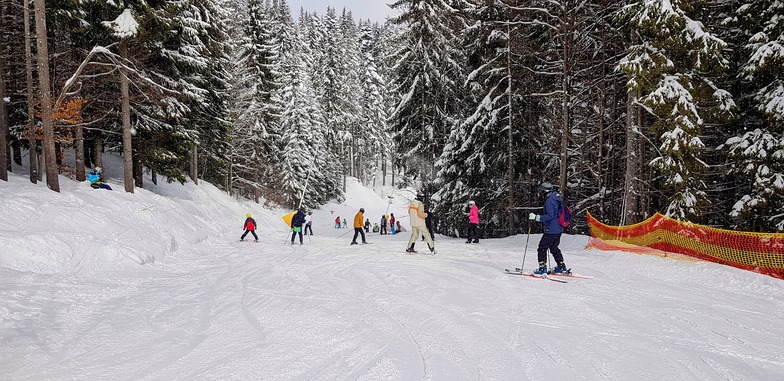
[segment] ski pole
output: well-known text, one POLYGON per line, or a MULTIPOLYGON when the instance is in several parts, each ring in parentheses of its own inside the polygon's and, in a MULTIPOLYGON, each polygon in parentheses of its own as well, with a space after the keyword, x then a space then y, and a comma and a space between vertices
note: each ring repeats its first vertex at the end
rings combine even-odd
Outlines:
POLYGON ((525 260, 527 252, 527 249, 530 237, 531 229, 531 225, 529 221, 528 226, 528 230, 526 242, 524 250, 524 254, 522 263, 520 269, 522 271, 524 267, 525 260))
POLYGON ((350 230, 346 232, 335 238, 339 238, 338 239, 350 232, 353 230, 350 230))

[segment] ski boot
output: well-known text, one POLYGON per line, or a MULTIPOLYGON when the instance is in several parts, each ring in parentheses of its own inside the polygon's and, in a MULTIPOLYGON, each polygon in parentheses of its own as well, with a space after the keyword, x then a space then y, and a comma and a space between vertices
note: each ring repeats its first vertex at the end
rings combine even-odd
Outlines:
POLYGON ((547 265, 546 267, 546 262, 540 262, 539 264, 539 268, 534 271, 533 270, 533 274, 538 275, 546 275, 548 272, 547 265))
POLYGON ((566 268, 565 264, 562 262, 555 267, 551 270, 551 273, 558 274, 569 274, 571 273, 570 269, 566 268))
POLYGON ((414 246, 411 246, 406 248, 406 253, 417 253, 413 247, 414 246))

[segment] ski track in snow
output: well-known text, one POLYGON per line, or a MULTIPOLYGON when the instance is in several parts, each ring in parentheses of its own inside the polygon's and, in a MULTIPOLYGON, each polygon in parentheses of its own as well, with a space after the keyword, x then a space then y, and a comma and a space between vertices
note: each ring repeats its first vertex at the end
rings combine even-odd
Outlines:
MULTIPOLYGON (((329 227, 334 218, 328 205, 316 213, 316 236, 305 236, 304 245, 292 244, 275 211, 259 217, 260 243, 237 241, 240 226, 204 228, 227 218, 215 211, 217 201, 206 202, 198 187, 186 194, 166 187, 158 191, 182 204, 154 195, 129 203, 110 204, 104 227, 121 232, 110 236, 71 222, 92 218, 86 211, 99 194, 68 195, 46 207, 66 203, 59 214, 48 208, 31 217, 19 211, 37 210, 35 198, 16 197, 0 205, 0 213, 19 215, 11 220, 0 219, 0 246, 21 248, 10 255, 0 255, 0 380, 195 380, 595 380, 784 380, 784 296, 780 280, 710 263, 583 249, 587 237, 565 235, 562 246, 568 266, 595 279, 570 279, 567 284, 506 275, 502 269, 520 267, 526 235, 466 245, 460 238, 436 237, 437 255, 408 255, 403 252, 410 233, 384 236, 367 234, 373 244, 349 246, 352 233, 329 227), (170 230, 162 229, 159 219, 177 209, 184 204, 196 217, 182 218, 170 230), (43 236, 34 227, 40 218, 51 218, 59 228, 43 236), (60 253, 32 250, 36 247, 60 247, 60 253), (126 225, 131 217, 143 225, 130 230, 126 225)), ((524 268, 534 268, 539 235, 532 235, 524 268)), ((116 192, 104 194, 108 199, 140 198, 116 192)), ((384 213, 385 200, 381 200, 376 214, 384 213)))

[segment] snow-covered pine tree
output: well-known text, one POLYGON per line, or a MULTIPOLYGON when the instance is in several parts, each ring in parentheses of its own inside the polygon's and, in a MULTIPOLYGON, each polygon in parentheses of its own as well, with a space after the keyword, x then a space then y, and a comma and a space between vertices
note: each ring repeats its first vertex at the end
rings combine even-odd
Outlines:
POLYGON ((464 97, 463 87, 465 75, 463 51, 457 46, 462 40, 457 36, 466 26, 464 11, 472 6, 465 0, 398 0, 389 5, 400 12, 398 16, 391 18, 390 22, 401 27, 399 49, 395 54, 396 61, 393 67, 392 84, 394 91, 401 95, 398 103, 390 116, 390 124, 395 134, 397 154, 395 163, 406 170, 408 175, 428 180, 435 178, 435 162, 445 147, 449 132, 462 118, 463 109, 461 101, 464 97))
POLYGON ((339 89, 341 94, 342 102, 342 114, 339 125, 343 127, 343 133, 349 148, 345 154, 347 174, 357 178, 364 182, 367 180, 366 163, 372 158, 371 149, 367 136, 367 126, 362 125, 362 117, 365 100, 361 98, 362 94, 362 82, 360 76, 363 71, 362 65, 362 55, 360 49, 359 33, 351 12, 343 9, 339 22, 336 50, 331 51, 338 53, 336 71, 343 81, 339 89))
POLYGON ((389 159, 389 150, 391 146, 391 137, 388 131, 386 122, 388 116, 385 97, 386 93, 386 81, 381 75, 378 68, 379 50, 376 45, 379 43, 377 38, 378 34, 374 29, 378 28, 369 22, 360 22, 360 46, 361 60, 359 68, 364 71, 359 75, 361 90, 359 98, 360 114, 360 130, 364 137, 365 145, 358 157, 357 163, 361 168, 361 173, 365 174, 367 182, 369 176, 375 181, 375 176, 380 169, 378 165, 389 159))
POLYGON ((146 167, 154 173, 165 175, 168 181, 185 181, 185 169, 199 138, 199 130, 205 131, 211 128, 223 130, 216 135, 225 134, 226 127, 219 119, 224 113, 221 103, 210 105, 210 101, 222 99, 208 89, 222 84, 224 75, 221 71, 222 63, 226 58, 222 48, 225 32, 221 22, 223 15, 222 7, 214 0, 189 0, 185 1, 166 1, 145 9, 140 23, 145 34, 139 37, 147 54, 143 56, 143 63, 162 86, 169 90, 161 93, 156 102, 144 102, 131 106, 138 112, 133 123, 136 134, 134 138, 134 179, 138 187, 142 185, 142 168, 146 167), (215 115, 204 115, 209 111, 215 115))
POLYGON ((439 189, 435 196, 440 202, 433 204, 433 212, 439 216, 439 229, 448 234, 454 234, 466 226, 464 207, 470 199, 482 206, 485 234, 503 234, 496 230, 509 228, 509 190, 512 185, 508 180, 511 171, 513 178, 519 165, 527 162, 516 160, 522 141, 512 115, 516 114, 514 100, 517 89, 513 88, 513 69, 516 65, 511 55, 511 32, 517 28, 511 25, 513 13, 509 7, 498 1, 478 7, 470 13, 474 20, 466 30, 467 84, 468 97, 466 104, 473 108, 472 113, 450 132, 445 146, 437 164, 439 189))
POLYGON ((196 51, 202 60, 186 60, 180 72, 187 73, 185 80, 193 86, 193 91, 188 91, 189 97, 188 101, 191 111, 186 120, 198 133, 196 144, 191 151, 191 171, 190 175, 194 182, 201 176, 218 185, 225 181, 225 175, 229 162, 230 147, 229 143, 231 126, 228 121, 228 69, 230 52, 229 39, 229 23, 232 16, 229 10, 227 0, 192 0, 190 7, 181 13, 185 30, 191 31, 191 43, 189 47, 181 49, 183 52, 196 51))
POLYGON ((784 80, 781 74, 784 70, 784 6, 780 1, 748 0, 742 2, 729 22, 746 45, 739 47, 744 56, 741 65, 742 92, 740 100, 751 107, 743 108, 744 132, 727 140, 726 145, 729 149, 732 173, 746 175, 737 177, 742 180, 744 193, 734 204, 730 215, 736 219, 736 227, 762 231, 784 231, 784 80))
MULTIPOLYGON (((702 1, 691 2, 662 0, 635 1, 622 8, 617 15, 625 27, 640 40, 628 48, 628 54, 619 63, 617 69, 629 77, 627 84, 630 92, 639 92, 641 98, 629 100, 640 103, 653 119, 649 129, 659 137, 658 152, 650 163, 660 176, 656 183, 661 186, 666 197, 665 213, 670 217, 697 222, 702 214, 702 206, 708 202, 701 174, 708 168, 700 156, 705 147, 700 138, 707 118, 713 116, 727 116, 734 106, 731 95, 714 84, 710 76, 726 68, 728 63, 722 54, 725 43, 705 29, 702 23, 690 16, 704 5, 702 1)), ((644 133, 640 125, 635 134, 644 133)))
POLYGON ((294 24, 285 1, 281 1, 278 10, 278 21, 275 33, 280 42, 280 57, 278 71, 281 75, 280 81, 282 85, 277 96, 282 101, 282 113, 280 117, 282 139, 283 145, 281 159, 282 186, 285 202, 292 207, 297 207, 302 196, 302 206, 312 208, 322 204, 333 198, 342 198, 340 183, 341 179, 340 165, 336 165, 337 158, 326 144, 324 120, 310 77, 310 49, 304 40, 298 27, 294 24))
POLYGON ((348 146, 349 135, 344 124, 344 103, 342 97, 345 93, 344 86, 344 79, 339 76, 342 71, 339 42, 340 33, 339 22, 333 8, 328 7, 326 15, 322 16, 314 14, 305 18, 303 27, 311 53, 311 63, 310 70, 316 95, 324 120, 324 136, 332 154, 336 157, 341 168, 341 172, 345 175, 347 170, 348 146))
POLYGON ((233 119, 230 190, 258 201, 262 195, 277 202, 279 195, 272 191, 280 182, 280 137, 279 116, 281 109, 280 99, 273 97, 280 85, 276 69, 279 59, 279 41, 272 33, 274 28, 277 11, 269 1, 257 0, 248 0, 246 11, 237 13, 248 15, 235 38, 239 43, 234 62, 232 119, 233 119))

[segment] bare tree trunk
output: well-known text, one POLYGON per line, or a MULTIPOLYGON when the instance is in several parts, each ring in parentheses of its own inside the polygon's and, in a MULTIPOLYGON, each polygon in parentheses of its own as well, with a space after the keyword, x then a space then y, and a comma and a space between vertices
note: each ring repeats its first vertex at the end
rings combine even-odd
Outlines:
POLYGON ((381 159, 382 179, 382 186, 386 186, 386 183, 387 163, 386 152, 384 148, 382 148, 381 159))
POLYGON ((6 16, 6 7, 0 3, 0 45, 3 49, 0 53, 0 180, 8 181, 8 177, 7 170, 10 169, 11 163, 8 150, 8 112, 5 100, 7 96, 5 82, 6 75, 5 70, 5 65, 8 55, 7 43, 4 38, 5 34, 6 16))
POLYGON ((83 129, 80 125, 76 125, 74 130, 75 138, 75 151, 76 159, 75 163, 76 179, 81 182, 86 180, 86 176, 84 155, 84 144, 83 129))
POLYGON ((96 167, 103 167, 102 161, 103 143, 103 139, 102 134, 98 133, 94 140, 94 151, 93 162, 96 167))
POLYGON ((45 0, 35 0, 35 13, 39 87, 44 140, 43 145, 43 150, 46 162, 46 180, 48 188, 59 193, 59 186, 58 169, 56 161, 53 121, 49 72, 48 51, 46 25, 45 0))
POLYGON ((33 94, 35 87, 33 81, 32 51, 30 27, 29 22, 30 18, 29 9, 29 0, 24 0, 23 10, 24 16, 24 34, 26 77, 27 89, 27 105, 28 117, 27 134, 30 148, 29 153, 30 181, 35 185, 40 179, 40 173, 38 162, 38 145, 35 132, 35 112, 33 104, 34 97, 33 94))
POLYGON ((599 91, 598 102, 599 110, 597 119, 598 123, 597 127, 598 131, 598 146, 599 152, 597 156, 597 166, 596 170, 597 176, 597 188, 599 193, 599 210, 601 215, 605 215, 605 192, 604 188, 606 187, 604 180, 605 173, 604 162, 605 158, 603 153, 604 151, 605 142, 604 129, 605 129, 604 122, 606 115, 606 83, 604 79, 602 79, 598 87, 599 91))
MULTIPOLYGON (((5 75, 5 59, 0 60, 0 180, 8 181, 7 169, 10 165, 10 161, 8 157, 8 142, 7 138, 8 134, 8 117, 5 99, 6 98, 5 75)), ((0 46, 6 46, 2 39, 3 33, 2 27, 0 27, 0 46)), ((4 11, 0 15, 0 21, 4 19, 4 11)), ((0 9, 5 9, 4 7, 0 7, 0 9)))
POLYGON ((571 82, 573 73, 572 70, 575 58, 573 56, 574 42, 573 38, 575 33, 573 15, 570 13, 562 15, 561 33, 563 42, 562 59, 562 71, 563 69, 562 86, 562 130, 559 155, 560 159, 559 186, 562 197, 567 198, 567 181, 569 161, 568 151, 571 129, 571 102, 572 93, 571 82))
POLYGON ((507 219, 508 217, 507 228, 507 235, 514 235, 514 220, 513 216, 515 204, 514 192, 515 168, 514 164, 515 160, 513 139, 514 135, 513 130, 513 96, 512 75, 511 68, 512 64, 511 51, 511 29, 509 24, 507 24, 507 79, 508 83, 507 90, 507 103, 508 123, 507 128, 508 132, 507 151, 507 164, 508 198, 507 219))
POLYGON ((623 225, 639 222, 639 202, 638 193, 640 169, 639 138, 640 128, 637 115, 639 112, 639 107, 635 104, 637 97, 637 91, 629 91, 627 102, 626 150, 626 167, 624 184, 623 207, 620 224, 623 225))
POLYGON ((194 184, 198 184, 198 147, 194 146, 192 150, 192 154, 190 162, 190 167, 189 171, 191 179, 193 180, 194 184))
POLYGON ((138 157, 134 157, 132 165, 133 169, 133 180, 136 187, 143 188, 143 165, 138 157))
MULTIPOLYGON (((134 177, 132 139, 130 115, 129 82, 127 76, 127 70, 124 65, 120 65, 120 72, 122 111, 123 139, 124 179, 124 187, 126 192, 130 193, 134 193, 134 177)), ((127 56, 125 44, 120 42, 120 55, 124 60, 127 56)))

